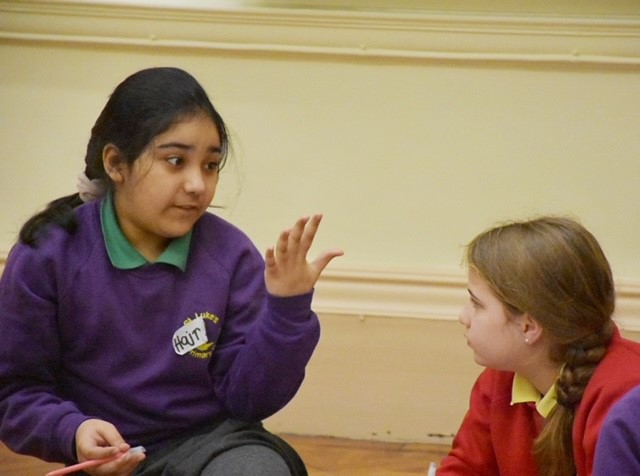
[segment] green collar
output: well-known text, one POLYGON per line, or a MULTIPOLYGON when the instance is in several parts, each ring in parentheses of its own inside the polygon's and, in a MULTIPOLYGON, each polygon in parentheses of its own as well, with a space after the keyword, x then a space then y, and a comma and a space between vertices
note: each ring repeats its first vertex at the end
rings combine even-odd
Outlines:
MULTIPOLYGON (((101 206, 101 223, 106 247, 111 262, 116 268, 125 269, 132 269, 144 266, 151 263, 136 250, 125 236, 119 226, 113 200, 112 193, 108 193, 101 206)), ((163 263, 175 266, 184 272, 186 268, 192 232, 192 231, 181 237, 172 240, 164 251, 155 262, 158 263, 163 263)))

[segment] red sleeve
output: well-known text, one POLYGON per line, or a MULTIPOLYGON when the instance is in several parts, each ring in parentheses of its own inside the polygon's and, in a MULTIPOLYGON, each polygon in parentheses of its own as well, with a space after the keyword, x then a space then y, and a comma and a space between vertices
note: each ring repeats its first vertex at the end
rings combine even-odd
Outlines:
POLYGON ((518 476, 539 476, 538 467, 532 452, 533 442, 539 433, 543 420, 536 410, 534 405, 525 403, 511 405, 512 384, 514 374, 509 372, 485 369, 477 380, 471 392, 470 407, 454 440, 451 452, 443 460, 437 474, 441 476, 445 475, 467 476, 471 474, 475 476, 494 476, 500 474, 518 474, 518 476))
POLYGON ((438 476, 465 475, 492 475, 499 474, 496 458, 490 433, 491 404, 494 384, 493 371, 485 370, 478 378, 473 387, 470 398, 470 406, 454 439, 450 453, 443 459, 437 471, 438 476))
POLYGON ((617 329, 605 357, 598 366, 586 388, 582 399, 577 409, 573 430, 575 464, 578 474, 586 476, 592 475, 597 440, 604 420, 613 405, 632 388, 640 383, 640 344, 621 337, 617 329))

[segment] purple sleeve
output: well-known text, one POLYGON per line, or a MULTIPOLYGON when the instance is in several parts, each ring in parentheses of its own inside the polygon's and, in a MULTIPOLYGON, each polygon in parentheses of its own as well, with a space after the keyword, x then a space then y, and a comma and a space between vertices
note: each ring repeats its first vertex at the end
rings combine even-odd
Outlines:
POLYGON ((594 476, 627 475, 640 475, 640 411, 640 386, 632 390, 616 404, 612 408, 607 416, 599 434, 596 446, 593 472, 594 476))
POLYGON ((248 421, 258 421, 270 416, 285 406, 297 392, 304 378, 306 366, 319 340, 320 328, 318 319, 311 309, 312 293, 286 298, 277 298, 266 294, 264 282, 264 266, 261 255, 244 256, 244 263, 237 268, 230 292, 230 299, 224 325, 212 361, 216 394, 223 400, 228 411, 236 418, 248 421))
POLYGON ((56 328, 56 300, 54 296, 53 273, 31 248, 18 244, 10 255, 0 281, 0 382, 0 439, 10 448, 19 453, 32 455, 48 461, 72 462, 74 458, 74 439, 77 426, 87 418, 79 412, 76 406, 60 397, 55 385, 61 350, 56 328))

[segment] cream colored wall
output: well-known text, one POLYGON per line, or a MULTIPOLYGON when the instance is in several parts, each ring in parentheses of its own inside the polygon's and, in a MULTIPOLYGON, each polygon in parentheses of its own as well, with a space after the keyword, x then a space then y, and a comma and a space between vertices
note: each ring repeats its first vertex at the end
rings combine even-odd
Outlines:
MULTIPOLYGON (((632 336, 639 329, 640 303, 640 202, 637 198, 640 106, 640 27, 634 18, 621 23, 577 25, 531 20, 520 35, 510 36, 501 19, 474 17, 470 23, 456 18, 287 15, 265 15, 258 11, 192 15, 184 12, 160 19, 143 9, 100 12, 56 6, 58 16, 39 14, 52 6, 28 2, 0 2, 0 137, 3 171, 0 175, 0 251, 7 252, 21 223, 50 199, 73 192, 91 126, 114 86, 128 74, 147 66, 172 65, 187 69, 200 79, 233 132, 234 152, 215 203, 226 207, 218 212, 244 229, 262 250, 274 241, 279 231, 300 215, 320 211, 326 215, 315 249, 340 245, 347 254, 331 265, 317 289, 316 304, 323 326, 322 339, 298 397, 267 423, 279 431, 394 440, 432 441, 454 432, 466 408, 469 389, 478 372, 455 317, 465 298, 464 274, 459 264, 463 245, 477 232, 499 220, 543 213, 568 213, 579 217, 600 239, 614 267, 621 297, 619 316, 632 336), (219 33, 224 36, 197 43, 198 36, 219 33), (377 50, 359 37, 379 42, 377 50), (476 42, 475 33, 488 25, 476 42)), ((516 20, 508 28, 523 28, 516 20)))
POLYGON ((463 338, 461 326, 457 322, 385 317, 365 317, 324 314, 321 318, 322 330, 321 342, 308 368, 306 380, 299 393, 285 409, 268 420, 266 424, 270 429, 301 434, 309 433, 363 439, 441 443, 448 445, 468 405, 470 387, 481 369, 472 360, 463 338))
MULTIPOLYGON (((431 321, 415 319, 370 317, 362 320, 353 316, 320 316, 323 332, 320 344, 309 366, 306 379, 299 393, 284 410, 267 420, 266 425, 275 431, 391 441, 409 441, 449 444, 468 406, 470 388, 481 369, 470 359, 470 351, 461 337, 461 325, 448 321, 431 321)), ((640 332, 622 331, 624 336, 640 342, 640 332)))

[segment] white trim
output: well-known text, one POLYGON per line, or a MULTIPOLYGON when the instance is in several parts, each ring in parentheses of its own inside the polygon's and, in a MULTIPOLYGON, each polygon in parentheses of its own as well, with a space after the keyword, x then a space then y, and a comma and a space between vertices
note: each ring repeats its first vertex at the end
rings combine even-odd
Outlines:
POLYGON ((223 6, 206 8, 194 6, 154 8, 142 5, 58 0, 1 0, 0 5, 0 39, 15 41, 206 50, 217 51, 378 58, 414 61, 424 60, 609 65, 640 66, 640 17, 608 18, 583 18, 542 15, 501 15, 477 13, 406 13, 228 7, 223 6))
POLYGON ((314 308, 317 312, 341 315, 355 315, 363 318, 367 316, 413 318, 443 320, 456 320, 459 311, 466 299, 466 277, 460 274, 437 272, 426 273, 388 269, 344 269, 329 267, 324 271, 320 280, 317 284, 314 299, 314 308))
POLYGON ((640 283, 636 282, 622 281, 621 279, 616 286, 617 291, 616 304, 615 319, 619 326, 623 329, 636 332, 640 332, 640 283))
MULTIPOLYGON (((424 272, 400 271, 388 269, 342 269, 329 267, 324 272, 316 287, 316 294, 314 300, 314 308, 317 312, 339 315, 393 317, 457 321, 459 311, 467 299, 466 278, 462 273, 424 272)), ((640 331, 640 282, 629 280, 620 280, 616 283, 617 297, 616 309, 614 318, 622 329, 636 332, 640 331)))

